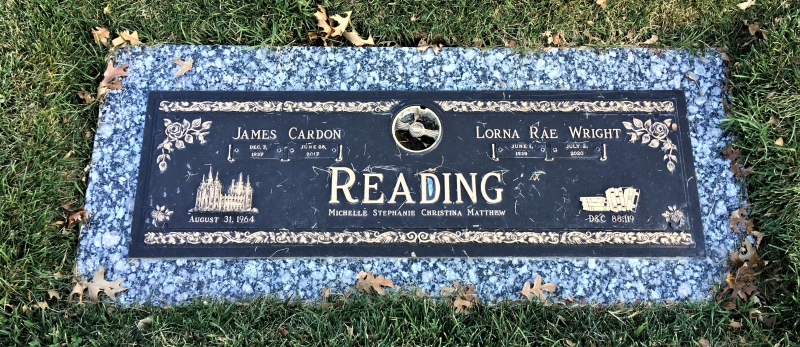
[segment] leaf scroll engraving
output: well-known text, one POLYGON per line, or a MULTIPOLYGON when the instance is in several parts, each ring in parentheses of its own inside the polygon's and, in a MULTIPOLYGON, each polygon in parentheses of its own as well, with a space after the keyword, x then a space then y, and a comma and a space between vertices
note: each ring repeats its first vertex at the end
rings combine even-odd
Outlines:
POLYGON ((677 124, 671 119, 666 119, 662 122, 654 121, 650 119, 643 121, 637 118, 633 118, 631 122, 623 121, 623 126, 630 132, 626 133, 631 136, 630 141, 632 144, 640 140, 642 145, 646 145, 652 148, 660 148, 665 154, 663 160, 667 161, 666 167, 670 172, 674 172, 676 165, 677 157, 673 152, 678 148, 668 137, 670 130, 677 130, 677 124))
POLYGON ((196 138, 201 145, 205 143, 205 136, 210 132, 204 131, 209 129, 211 125, 211 121, 202 122, 200 118, 189 121, 185 119, 180 122, 173 122, 165 117, 164 122, 166 139, 156 147, 163 152, 157 157, 157 161, 160 172, 165 172, 167 168, 167 160, 171 159, 170 153, 177 149, 181 149, 185 148, 186 144, 193 144, 196 138))

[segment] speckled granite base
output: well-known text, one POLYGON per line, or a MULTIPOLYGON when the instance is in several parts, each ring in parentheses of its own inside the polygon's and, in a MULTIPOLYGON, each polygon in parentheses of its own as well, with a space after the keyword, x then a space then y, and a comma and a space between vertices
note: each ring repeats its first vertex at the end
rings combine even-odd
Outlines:
POLYGON ((724 76, 720 57, 712 53, 702 58, 683 51, 664 51, 657 55, 644 49, 597 51, 571 49, 525 54, 510 50, 444 49, 438 54, 417 52, 415 48, 336 48, 304 47, 252 49, 224 46, 160 46, 127 48, 117 53, 117 64, 129 64, 130 76, 123 79, 124 90, 110 92, 100 109, 100 124, 97 130, 85 208, 94 213, 81 233, 78 258, 79 272, 88 278, 101 265, 107 267, 107 279, 123 278, 130 290, 117 296, 120 303, 175 303, 198 297, 238 298, 268 294, 280 297, 318 298, 320 286, 342 291, 354 283, 354 275, 362 269, 386 276, 399 285, 416 286, 433 293, 456 280, 476 283, 478 296, 489 301, 518 297, 523 283, 540 274, 546 282, 557 283, 557 296, 607 303, 622 300, 708 300, 713 285, 723 280, 728 252, 735 248, 737 238, 726 224, 730 211, 740 206, 740 191, 720 151, 729 140, 717 127, 723 116, 721 96, 724 76), (343 259, 339 258, 248 260, 129 260, 127 256, 147 94, 151 90, 657 90, 684 89, 687 100, 708 257, 703 259, 531 258, 493 259, 343 259), (177 56, 194 59, 194 68, 183 77, 172 76, 179 67, 171 62, 177 56), (685 76, 689 71, 697 78, 697 84, 685 76))

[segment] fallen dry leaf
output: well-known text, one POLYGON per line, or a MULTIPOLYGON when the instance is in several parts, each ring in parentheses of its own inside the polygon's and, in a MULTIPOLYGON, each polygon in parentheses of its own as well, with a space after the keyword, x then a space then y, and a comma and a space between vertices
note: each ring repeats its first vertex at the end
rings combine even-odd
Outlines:
POLYGON ((350 18, 353 11, 348 11, 344 17, 340 15, 333 15, 329 17, 329 23, 332 28, 332 32, 331 36, 338 36, 342 35, 345 31, 350 22, 350 18))
POLYGON ((282 337, 286 337, 288 334, 289 333, 287 329, 283 328, 281 328, 277 331, 280 333, 282 337))
POLYGON ((107 64, 107 67, 104 73, 104 77, 103 82, 109 82, 113 79, 121 77, 125 77, 131 75, 127 72, 123 70, 129 66, 129 64, 125 64, 114 67, 113 63, 110 59, 107 64))
POLYGON ((596 0, 596 4, 600 6, 603 9, 605 9, 607 5, 606 4, 606 0, 596 0))
POLYGON ((730 311, 736 308, 736 304, 734 301, 730 300, 728 301, 727 301, 721 305, 722 308, 727 311, 730 311))
POLYGON ((705 339, 706 338, 702 338, 699 340, 699 344, 703 347, 706 347, 710 345, 710 344, 709 340, 705 339))
POLYGON ((653 34, 650 39, 646 40, 643 44, 647 45, 651 45, 655 44, 658 40, 659 39, 657 35, 653 34))
POLYGON ((114 39, 111 41, 112 47, 118 48, 121 48, 126 46, 125 39, 120 36, 119 36, 114 39))
POLYGON ((755 4, 755 0, 749 0, 744 2, 743 2, 736 5, 739 9, 744 10, 755 4))
POLYGON ((729 323, 729 327, 734 328, 741 328, 742 326, 742 324, 736 321, 733 321, 733 320, 729 323))
POLYGON ((108 41, 110 34, 110 33, 106 28, 100 27, 96 27, 92 29, 92 34, 94 38, 96 43, 101 43, 105 46, 108 46, 108 41))
POLYGON ((748 30, 751 35, 755 35, 760 29, 760 23, 757 22, 752 24, 747 24, 747 21, 745 21, 745 25, 749 26, 748 27, 748 30))
POLYGON ((137 328, 140 330, 145 328, 149 326, 152 322, 152 318, 149 316, 145 318, 138 321, 137 324, 137 328))
POLYGON ((83 104, 90 104, 97 100, 88 92, 84 91, 80 91, 82 92, 77 92, 77 96, 81 99, 83 100, 83 104))
POLYGON ((322 28, 321 31, 326 34, 323 39, 324 40, 331 36, 332 30, 333 30, 328 23, 328 17, 325 9, 320 5, 318 5, 319 11, 315 12, 314 16, 317 20, 317 25, 322 28))
POLYGON ((782 137, 780 137, 773 143, 777 146, 782 146, 784 145, 784 141, 782 137))
POLYGON ((729 219, 729 223, 732 230, 736 233, 741 233, 739 226, 740 223, 745 223, 745 229, 748 222, 746 218, 747 214, 743 206, 738 209, 733 211, 732 211, 729 219))
POLYGON ((331 289, 326 287, 322 287, 320 291, 323 299, 327 299, 331 294, 331 289))
POLYGON ((461 286, 459 281, 454 281, 454 287, 455 299, 453 304, 456 309, 456 313, 470 314, 469 309, 473 307, 475 303, 479 302, 479 299, 475 293, 476 285, 474 284, 465 286, 461 286))
POLYGON ((356 284, 356 288, 360 291, 364 292, 368 294, 374 290, 377 294, 382 295, 386 294, 382 287, 396 288, 395 287, 392 281, 380 275, 375 277, 371 271, 369 272, 360 271, 356 276, 357 280, 356 284))
POLYGON ((119 278, 113 282, 106 281, 104 278, 105 274, 105 268, 101 265, 94 275, 92 282, 78 281, 70 294, 70 301, 75 293, 79 296, 79 303, 82 303, 84 289, 88 290, 89 298, 91 301, 95 302, 99 301, 99 293, 102 291, 113 301, 117 300, 115 294, 127 290, 127 287, 120 285, 124 278, 119 278))
POLYGON ((343 36, 352 43, 356 46, 370 45, 374 45, 374 43, 373 39, 371 35, 365 40, 360 37, 358 33, 354 29, 353 31, 347 32, 344 33, 343 36))
POLYGON ((421 39, 417 46, 417 50, 420 54, 421 53, 425 52, 429 48, 433 50, 434 54, 438 54, 438 53, 442 46, 442 44, 427 44, 426 40, 425 39, 421 39))
POLYGON ((572 347, 575 346, 575 342, 572 341, 568 339, 566 339, 565 342, 568 346, 572 347))
POLYGON ((108 4, 104 7, 103 12, 105 14, 109 14, 111 12, 110 7, 110 3, 108 4))
POLYGON ((532 301, 533 294, 543 302, 547 301, 546 300, 546 295, 542 292, 545 291, 552 293, 556 291, 556 285, 553 283, 547 283, 542 286, 542 277, 538 274, 534 280, 534 286, 531 288, 530 282, 526 281, 521 292, 520 293, 526 297, 530 301, 532 301))
POLYGON ((43 301, 42 302, 38 302, 37 305, 39 308, 44 309, 48 308, 49 306, 47 302, 43 301))
POLYGON ((458 297, 454 300, 453 304, 456 309, 456 313, 460 313, 469 314, 469 310, 467 310, 473 306, 473 302, 469 300, 461 298, 462 297, 458 297))
POLYGON ((83 210, 83 206, 81 206, 75 213, 71 214, 68 218, 68 224, 67 228, 69 228, 74 224, 78 224, 85 223, 91 212, 83 210))
POLYGON ((142 43, 139 39, 137 30, 132 33, 131 33, 127 30, 123 31, 119 34, 119 35, 130 44, 133 45, 141 45, 142 43))
POLYGON ((60 294, 55 290, 49 290, 47 291, 50 299, 55 298, 58 300, 60 299, 60 294))
POLYGON ((182 60, 181 57, 176 57, 172 62, 180 66, 179 70, 174 73, 174 76, 182 76, 187 72, 192 69, 193 63, 193 58, 190 57, 185 61, 182 60))

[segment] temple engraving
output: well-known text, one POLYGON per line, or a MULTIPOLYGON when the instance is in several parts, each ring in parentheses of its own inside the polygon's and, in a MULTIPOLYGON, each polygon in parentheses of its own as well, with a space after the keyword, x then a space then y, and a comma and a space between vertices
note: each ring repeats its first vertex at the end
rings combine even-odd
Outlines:
POLYGON ((210 166, 208 176, 203 175, 200 185, 197 190, 195 207, 188 212, 209 213, 235 212, 244 213, 258 213, 258 210, 252 206, 253 189, 250 183, 249 176, 244 181, 242 172, 239 174, 239 178, 231 181, 227 194, 222 193, 223 189, 218 172, 214 178, 212 169, 210 166))
POLYGON ((640 192, 639 190, 632 187, 623 188, 621 187, 607 189, 604 197, 580 197, 580 201, 582 202, 583 210, 594 212, 602 212, 606 211, 615 212, 635 212, 638 204, 640 192))

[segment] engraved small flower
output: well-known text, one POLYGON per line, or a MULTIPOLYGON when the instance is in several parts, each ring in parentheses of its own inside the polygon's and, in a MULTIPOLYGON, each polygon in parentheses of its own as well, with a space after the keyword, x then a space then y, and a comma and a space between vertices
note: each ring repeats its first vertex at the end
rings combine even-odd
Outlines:
POLYGON ((623 126, 630 131, 627 134, 631 136, 630 143, 635 143, 640 140, 642 145, 647 145, 652 148, 657 148, 661 147, 661 150, 666 153, 663 160, 667 160, 667 167, 670 172, 673 172, 676 166, 677 156, 672 153, 678 147, 667 137, 670 130, 677 130, 677 124, 673 123, 673 119, 666 119, 662 122, 650 120, 643 121, 634 117, 631 122, 623 121, 623 126))
POLYGON ((668 210, 661 214, 665 218, 667 222, 672 224, 674 228, 675 227, 679 227, 683 226, 684 222, 684 216, 683 212, 677 209, 676 205, 671 205, 673 206, 668 206, 668 210))
POLYGON ((174 212, 166 208, 166 206, 162 206, 156 205, 156 209, 151 212, 152 224, 156 227, 162 227, 165 221, 169 221, 170 217, 174 212))
POLYGON ((202 122, 200 118, 194 120, 190 122, 185 119, 180 122, 173 122, 165 117, 164 121, 166 137, 163 142, 159 144, 157 148, 163 152, 157 157, 157 161, 160 171, 163 172, 167 170, 167 160, 171 159, 170 153, 177 149, 184 149, 187 143, 192 144, 196 138, 201 144, 205 144, 205 136, 209 133, 203 131, 209 129, 211 125, 211 121, 202 122))

